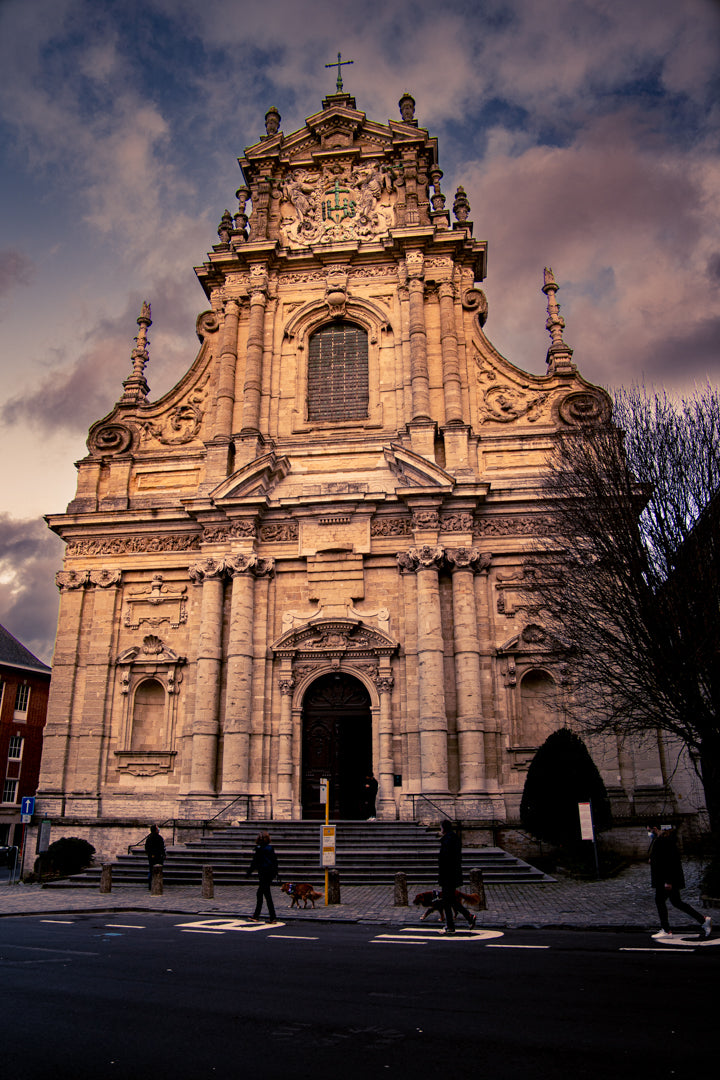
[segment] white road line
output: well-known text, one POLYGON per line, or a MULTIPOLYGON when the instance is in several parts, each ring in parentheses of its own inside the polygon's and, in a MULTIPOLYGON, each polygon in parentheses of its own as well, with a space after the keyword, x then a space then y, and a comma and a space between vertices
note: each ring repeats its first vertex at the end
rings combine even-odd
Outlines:
POLYGON ((297 935, 271 934, 273 933, 266 935, 270 938, 289 940, 312 941, 316 941, 320 938, 303 935, 297 935))
POLYGON ((116 924, 106 924, 105 923, 106 927, 115 928, 124 928, 143 929, 147 928, 145 926, 134 924, 116 924))
POLYGON ((416 934, 411 938, 403 937, 399 934, 393 934, 390 933, 377 935, 373 940, 397 940, 405 942, 425 942, 438 940, 434 937, 427 937, 420 934, 416 934))
POLYGON ((538 945, 516 944, 488 944, 486 948, 515 949, 523 949, 546 950, 552 948, 548 945, 538 945))
POLYGON ((59 924, 70 925, 74 924, 75 920, 49 919, 41 919, 40 922, 44 923, 55 924, 59 924))
POLYGON ((385 936, 382 936, 371 939, 370 943, 394 944, 398 944, 414 946, 423 946, 429 942, 423 939, 419 940, 397 937, 385 936))
POLYGON ((187 929, 181 928, 181 932, 188 933, 220 935, 221 937, 225 931, 217 930, 209 930, 191 929, 187 929))
POLYGON ((618 951, 637 952, 652 952, 670 954, 682 954, 687 952, 687 949, 668 947, 621 947, 618 951))

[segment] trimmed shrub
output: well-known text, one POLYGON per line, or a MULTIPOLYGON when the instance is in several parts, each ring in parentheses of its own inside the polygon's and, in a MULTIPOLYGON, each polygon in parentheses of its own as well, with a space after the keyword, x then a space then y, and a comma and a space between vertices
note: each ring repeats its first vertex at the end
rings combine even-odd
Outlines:
POLYGON ((94 846, 84 839, 73 837, 64 837, 50 844, 46 852, 42 853, 35 862, 35 873, 41 876, 67 876, 79 872, 91 864, 95 851, 94 846))
POLYGON ((520 812, 523 827, 536 839, 567 848, 577 848, 581 841, 578 802, 591 802, 593 822, 596 835, 610 826, 612 821, 609 801, 603 780, 582 739, 567 728, 561 728, 550 735, 538 750, 529 767, 522 798, 520 812))

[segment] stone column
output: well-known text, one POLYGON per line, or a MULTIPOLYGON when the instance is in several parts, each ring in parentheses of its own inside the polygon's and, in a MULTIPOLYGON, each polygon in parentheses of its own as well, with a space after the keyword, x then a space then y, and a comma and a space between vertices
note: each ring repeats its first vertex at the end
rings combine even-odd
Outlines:
POLYGON ((242 433, 250 433, 259 431, 262 370, 262 362, 264 346, 264 325, 268 286, 268 276, 264 267, 251 267, 250 278, 251 296, 246 358, 245 376, 243 392, 242 433))
POLYGON ((66 766, 70 744, 71 725, 75 702, 76 676, 78 664, 85 592, 89 571, 70 571, 57 572, 55 581, 61 593, 53 667, 53 676, 50 684, 47 720, 43 733, 43 750, 38 794, 39 800, 39 812, 62 816, 62 795, 66 788, 66 766))
POLYGON ((462 422, 462 407, 461 386, 458 355, 457 333, 454 306, 454 288, 451 282, 444 282, 439 285, 440 328, 445 406, 445 424, 462 422))
POLYGON ((446 560, 452 571, 454 644, 457 703, 457 723, 460 787, 460 795, 476 794, 484 790, 485 764, 481 682, 480 647, 474 587, 474 573, 488 568, 490 555, 481 555, 477 549, 464 547, 446 551, 446 560))
POLYGON ((225 307, 222 348, 219 365, 218 385, 216 397, 214 435, 216 439, 229 439, 233 426, 233 413, 235 398, 235 381, 238 346, 238 332, 240 305, 238 299, 227 300, 225 307))
POLYGON ((424 302, 424 257, 420 251, 406 253, 406 263, 408 276, 410 353, 411 371, 412 409, 413 419, 430 417, 429 376, 427 358, 427 344, 424 302))
POLYGON ((279 732, 279 741, 277 765, 277 816, 282 819, 290 819, 292 815, 292 774, 293 770, 292 755, 292 730, 293 726, 292 711, 292 702, 295 680, 289 672, 282 672, 278 683, 281 696, 281 708, 279 732))
POLYGON ((78 773, 74 778, 68 777, 69 785, 79 792, 86 791, 95 798, 101 787, 103 768, 103 750, 106 732, 109 695, 112 686, 111 669, 115 636, 116 611, 122 575, 121 569, 100 569, 89 571, 89 583, 95 591, 92 622, 85 672, 85 683, 81 735, 82 747, 78 756, 78 773))
POLYGON ((412 550, 398 557, 402 571, 415 571, 417 580, 417 620, 418 686, 421 768, 421 783, 423 794, 448 793, 447 723, 444 692, 444 653, 438 576, 444 553, 441 547, 426 545, 412 550))
POLYGON ((226 567, 225 560, 207 558, 189 567, 190 579, 202 584, 200 627, 196 674, 195 712, 192 733, 191 794, 215 795, 219 727, 220 680, 222 661, 222 630, 224 579, 226 567))
POLYGON ((377 676, 376 684, 380 699, 379 732, 379 759, 376 767, 378 772, 378 817, 382 819, 394 817, 393 758, 392 703, 393 676, 389 673, 382 673, 377 676))
POLYGON ((222 794, 248 793, 249 740, 252 727, 253 662, 254 644, 254 585, 256 575, 273 573, 274 560, 260 559, 255 554, 230 556, 226 563, 228 573, 232 579, 229 637, 227 651, 227 680, 223 738, 222 794))

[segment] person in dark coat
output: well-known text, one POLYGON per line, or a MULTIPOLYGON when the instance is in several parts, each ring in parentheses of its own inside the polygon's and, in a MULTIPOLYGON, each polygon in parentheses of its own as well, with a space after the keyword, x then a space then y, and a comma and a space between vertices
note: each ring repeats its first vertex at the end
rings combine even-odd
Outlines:
POLYGON ((475 918, 462 904, 456 894, 456 890, 462 883, 462 850, 460 840, 449 819, 444 819, 441 824, 438 872, 438 880, 441 890, 441 898, 446 921, 444 933, 455 934, 454 913, 458 912, 462 913, 471 927, 475 925, 475 918))
POLYGON ((649 858, 651 873, 651 884, 655 891, 655 899, 662 929, 652 937, 659 940, 672 938, 667 909, 667 901, 701 925, 700 938, 706 938, 710 936, 712 925, 710 917, 705 917, 681 898, 680 891, 685 885, 684 875, 675 830, 671 828, 662 829, 657 825, 649 825, 648 834, 651 839, 649 858))
POLYGON ((144 847, 146 855, 148 859, 148 888, 152 889, 152 879, 153 869, 155 865, 162 865, 165 860, 166 852, 164 840, 158 830, 157 825, 153 824, 150 828, 150 832, 146 838, 144 847))
POLYGON ((248 877, 254 872, 258 873, 259 882, 256 897, 256 905, 252 920, 259 921, 263 900, 267 902, 269 922, 276 922, 276 914, 270 888, 272 882, 278 875, 278 863, 276 854, 271 844, 269 834, 264 830, 257 836, 255 849, 248 873, 248 877))

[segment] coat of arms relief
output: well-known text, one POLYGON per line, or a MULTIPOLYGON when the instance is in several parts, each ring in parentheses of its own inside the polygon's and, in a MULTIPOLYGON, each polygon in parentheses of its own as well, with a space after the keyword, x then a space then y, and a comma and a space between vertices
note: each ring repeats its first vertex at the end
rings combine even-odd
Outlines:
POLYGON ((392 170, 375 163, 355 166, 330 165, 321 171, 299 168, 290 173, 280 186, 281 210, 280 232, 284 246, 294 249, 311 245, 357 239, 369 239, 386 234, 395 224, 395 202, 397 197, 392 170))

